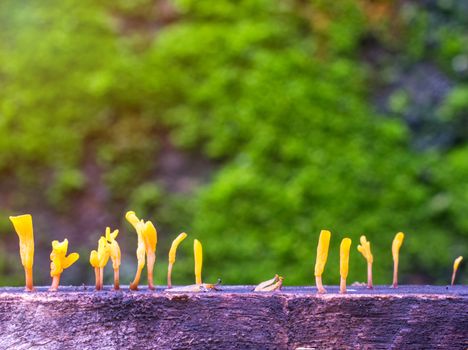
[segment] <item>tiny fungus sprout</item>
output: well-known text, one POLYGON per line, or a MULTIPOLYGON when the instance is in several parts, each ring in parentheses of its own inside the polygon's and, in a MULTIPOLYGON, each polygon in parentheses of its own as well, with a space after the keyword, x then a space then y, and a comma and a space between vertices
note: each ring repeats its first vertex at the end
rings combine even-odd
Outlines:
POLYGON ((316 284, 319 294, 327 293, 322 283, 322 276, 327 260, 330 240, 331 236, 331 232, 327 230, 322 230, 320 233, 319 240, 317 248, 317 254, 315 266, 315 272, 316 284))
POLYGON ((267 292, 279 290, 281 289, 284 278, 277 274, 271 279, 263 282, 258 285, 254 290, 256 292, 267 292))
POLYGON ((344 238, 341 243, 340 246, 340 293, 344 294, 345 292, 346 294, 346 280, 348 275, 349 269, 349 257, 351 242, 352 244, 351 239, 347 238, 344 238))
POLYGON ((24 215, 16 216, 10 216, 9 218, 12 223, 19 238, 19 244, 21 261, 24 268, 25 274, 25 291, 33 291, 33 271, 34 249, 34 241, 32 217, 29 213, 24 215))
POLYGON ((118 242, 115 240, 120 230, 115 230, 111 233, 109 226, 106 229, 106 238, 109 248, 109 252, 113 267, 114 275, 114 289, 117 290, 120 288, 119 277, 119 270, 121 262, 121 251, 118 242))
POLYGON ((167 278, 168 288, 172 288, 172 282, 171 278, 173 266, 176 260, 176 252, 179 245, 187 236, 188 235, 184 232, 180 233, 172 243, 169 253, 168 260, 168 269, 167 278))
POLYGON ((100 290, 101 289, 100 282, 100 271, 99 264, 98 253, 96 250, 92 250, 90 256, 90 263, 94 269, 95 271, 95 282, 96 290, 100 290))
POLYGON ((196 284, 198 285, 202 284, 202 270, 203 258, 202 245, 196 238, 194 241, 194 254, 195 272, 195 276, 196 284))
POLYGON ((196 284, 185 286, 168 289, 165 291, 170 292, 178 293, 193 292, 200 292, 219 291, 220 289, 221 279, 218 279, 218 282, 215 284, 210 284, 206 283, 196 284))
POLYGON ((453 267, 453 271, 452 275, 451 284, 453 287, 455 280, 457 271, 460 264, 464 257, 460 256, 454 260, 453 267))
POLYGON ((145 264, 145 254, 147 261, 148 285, 148 289, 155 289, 153 282, 153 272, 156 256, 157 236, 157 232, 151 221, 140 220, 133 211, 126 212, 126 219, 136 230, 138 237, 138 244, 136 253, 138 262, 137 270, 134 281, 130 285, 130 290, 137 290, 142 270, 145 264))
POLYGON ((367 288, 373 289, 373 286, 372 272, 373 256, 371 250, 370 242, 368 241, 364 235, 363 234, 360 238, 360 244, 357 248, 359 252, 363 255, 367 262, 367 288))
POLYGON ((404 233, 400 232, 398 233, 397 233, 392 243, 392 252, 394 265, 393 278, 393 283, 392 287, 397 289, 398 285, 398 271, 399 255, 399 251, 403 243, 404 237, 404 233))
POLYGON ((50 255, 51 264, 50 265, 50 275, 52 278, 52 284, 49 290, 52 291, 56 291, 58 288, 61 274, 65 269, 69 267, 79 259, 79 253, 72 253, 67 256, 68 245, 68 241, 69 240, 65 239, 61 242, 56 240, 52 241, 52 251, 50 255))

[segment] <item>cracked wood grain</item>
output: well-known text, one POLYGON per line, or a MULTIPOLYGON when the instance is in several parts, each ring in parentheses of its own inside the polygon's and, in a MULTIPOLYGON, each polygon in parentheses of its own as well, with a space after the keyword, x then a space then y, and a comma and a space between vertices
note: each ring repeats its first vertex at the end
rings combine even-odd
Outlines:
POLYGON ((265 293, 252 293, 250 287, 225 287, 222 292, 197 293, 170 293, 145 291, 95 292, 90 289, 72 288, 53 293, 44 292, 40 289, 34 293, 25 293, 13 288, 0 288, 0 349, 293 349, 304 347, 319 349, 466 349, 468 345, 468 288, 448 289, 444 287, 422 290, 376 290, 372 293, 364 289, 351 289, 346 296, 333 293, 322 296, 316 295, 314 288, 285 288, 281 292, 265 293))

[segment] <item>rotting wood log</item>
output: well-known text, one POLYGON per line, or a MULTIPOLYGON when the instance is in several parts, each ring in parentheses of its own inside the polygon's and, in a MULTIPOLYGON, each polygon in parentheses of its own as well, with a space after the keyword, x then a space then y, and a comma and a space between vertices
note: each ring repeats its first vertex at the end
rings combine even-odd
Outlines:
POLYGON ((348 286, 348 294, 340 295, 337 287, 327 287, 328 294, 318 295, 313 287, 286 287, 280 291, 268 293, 253 293, 251 286, 225 287, 219 292, 197 293, 165 293, 161 287, 156 290, 129 291, 124 285, 120 291, 112 291, 110 285, 98 293, 91 287, 60 287, 58 292, 46 292, 47 287, 37 288, 35 293, 23 292, 21 288, 0 288, 0 349, 263 349, 295 349, 299 348, 330 349, 468 349, 468 287, 401 286, 397 289, 378 287, 371 291, 363 287, 348 286))

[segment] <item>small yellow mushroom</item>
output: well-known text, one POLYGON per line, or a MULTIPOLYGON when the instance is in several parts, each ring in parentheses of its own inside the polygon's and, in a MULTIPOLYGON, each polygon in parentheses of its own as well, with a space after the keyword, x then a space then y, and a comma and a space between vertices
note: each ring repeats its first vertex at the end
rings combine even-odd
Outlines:
POLYGON ((134 281, 130 285, 130 290, 137 290, 142 270, 145 264, 145 253, 147 258, 148 286, 149 289, 155 289, 153 282, 153 272, 156 256, 157 236, 157 232, 151 221, 146 222, 139 219, 133 211, 126 212, 126 219, 136 230, 138 237, 138 244, 136 253, 138 262, 137 270, 134 281))
POLYGON ((329 245, 331 236, 331 232, 327 230, 321 230, 318 243, 317 250, 316 262, 315 267, 315 272, 316 284, 319 294, 327 293, 322 283, 322 275, 327 261, 328 255, 329 245))
POLYGON ((96 250, 92 250, 90 256, 90 263, 94 269, 95 271, 95 282, 96 290, 100 290, 101 289, 100 282, 100 271, 99 264, 98 253, 96 250))
POLYGON ((10 216, 9 218, 12 223, 19 238, 19 244, 21 261, 24 268, 25 274, 25 291, 34 291, 33 282, 33 272, 34 250, 34 241, 32 217, 29 213, 24 215, 16 216, 10 216))
POLYGON ((121 262, 121 251, 118 242, 115 240, 120 230, 115 230, 111 233, 109 226, 106 229, 106 239, 109 246, 110 258, 111 258, 114 272, 114 290, 120 290, 119 274, 119 270, 121 262))
POLYGON ((56 240, 52 241, 52 251, 50 255, 51 264, 50 265, 50 275, 52 278, 52 284, 49 290, 52 291, 56 291, 58 288, 61 274, 65 269, 69 267, 79 259, 79 253, 72 253, 67 256, 68 245, 68 241, 69 240, 65 239, 61 242, 56 240))
POLYGON ((396 234, 394 239, 392 243, 392 252, 394 265, 393 278, 393 283, 392 287, 397 289, 398 285, 398 271, 399 255, 399 251, 403 243, 404 237, 404 233, 400 232, 396 234))
POLYGON ((168 269, 167 278, 168 288, 172 288, 172 283, 171 278, 173 266, 176 260, 176 252, 179 245, 187 236, 188 235, 185 232, 181 233, 176 237, 172 243, 169 253, 168 258, 168 269))
POLYGON ((341 243, 340 246, 340 293, 344 294, 345 292, 346 294, 346 280, 348 275, 349 269, 349 257, 351 242, 352 244, 351 239, 347 238, 344 238, 341 243))
POLYGON ((196 238, 194 241, 194 254, 195 272, 195 276, 196 284, 198 285, 202 284, 202 270, 203 258, 202 245, 196 238))
POLYGON ((373 256, 371 252, 371 248, 370 243, 363 234, 360 238, 360 243, 361 243, 357 248, 359 252, 363 255, 367 262, 367 288, 373 289, 372 267, 373 261, 373 256))
POLYGON ((103 287, 104 273, 104 269, 107 264, 110 257, 110 248, 108 243, 107 242, 106 237, 102 236, 101 236, 98 242, 97 258, 98 262, 99 270, 99 289, 97 290, 101 290, 103 287))
POLYGON ((453 271, 452 275, 451 284, 453 287, 455 280, 457 271, 460 264, 464 257, 460 256, 454 260, 453 267, 453 271))

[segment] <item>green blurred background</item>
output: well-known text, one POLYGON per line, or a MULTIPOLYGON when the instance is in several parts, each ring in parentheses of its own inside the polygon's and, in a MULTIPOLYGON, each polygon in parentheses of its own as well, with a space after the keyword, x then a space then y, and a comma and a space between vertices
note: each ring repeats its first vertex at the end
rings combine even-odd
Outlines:
MULTIPOLYGON (((349 281, 365 281, 366 263, 355 249, 360 235, 365 233, 373 245, 375 283, 391 283, 391 241, 398 230, 407 233, 400 257, 401 283, 448 283, 454 257, 468 253, 468 2, 453 0, 396 1, 348 0, 333 1, 315 0, 107 0, 1 0, 0 11, 0 284, 21 285, 23 278, 15 235, 7 216, 29 212, 33 214, 36 245, 35 284, 48 284, 50 240, 68 238, 71 250, 83 255, 77 263, 62 275, 63 284, 93 283, 94 274, 87 259, 107 225, 121 230, 118 240, 123 250, 122 280, 128 284, 135 271, 136 234, 123 218, 129 208, 156 224, 159 234, 156 282, 165 283, 168 247, 178 233, 185 230, 190 236, 180 247, 173 277, 174 284, 193 283, 193 238, 201 239, 204 249, 204 281, 214 281, 220 276, 226 284, 257 283, 278 273, 285 276, 285 284, 312 284, 318 232, 324 227, 332 231, 331 250, 323 279, 326 284, 338 284, 339 243, 346 235, 353 239, 349 281)), ((466 269, 462 263, 459 282, 468 283, 466 269)), ((111 265, 105 279, 112 281, 111 265)))

